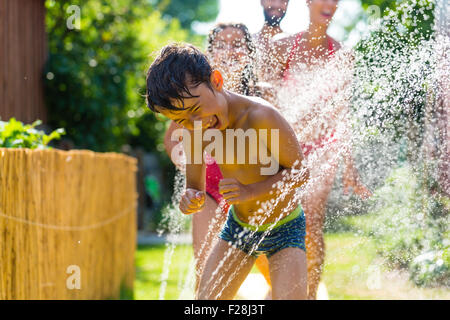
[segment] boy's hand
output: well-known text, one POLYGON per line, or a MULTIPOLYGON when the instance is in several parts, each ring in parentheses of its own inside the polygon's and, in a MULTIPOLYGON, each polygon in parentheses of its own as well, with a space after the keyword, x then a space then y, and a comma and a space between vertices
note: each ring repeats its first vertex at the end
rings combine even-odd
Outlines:
POLYGON ((195 213, 199 211, 204 207, 205 203, 205 192, 196 190, 194 189, 188 188, 182 197, 180 203, 179 208, 183 214, 191 214, 195 213))
POLYGON ((231 178, 227 178, 229 179, 224 179, 220 180, 219 185, 219 191, 222 195, 228 204, 232 205, 237 204, 251 200, 253 197, 253 193, 250 185, 244 185, 240 183, 237 179, 231 178))

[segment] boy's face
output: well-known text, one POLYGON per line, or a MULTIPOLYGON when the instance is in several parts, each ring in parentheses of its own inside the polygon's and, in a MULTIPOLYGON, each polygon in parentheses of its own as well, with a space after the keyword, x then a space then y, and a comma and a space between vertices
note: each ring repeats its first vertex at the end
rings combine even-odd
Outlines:
MULTIPOLYGON (((183 99, 185 110, 171 110, 163 108, 157 108, 160 113, 189 130, 194 130, 194 121, 201 121, 203 130, 211 128, 222 130, 226 129, 228 122, 228 104, 223 94, 223 81, 219 71, 215 70, 211 76, 211 83, 212 91, 206 83, 202 83, 196 87, 192 86, 188 87, 191 94, 196 97, 183 99)), ((177 100, 171 101, 176 108, 183 108, 183 104, 177 100)))

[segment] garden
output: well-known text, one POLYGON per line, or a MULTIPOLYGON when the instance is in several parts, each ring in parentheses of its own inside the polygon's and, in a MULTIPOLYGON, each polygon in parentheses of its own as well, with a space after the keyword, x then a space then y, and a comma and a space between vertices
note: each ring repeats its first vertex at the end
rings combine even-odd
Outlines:
MULTIPOLYGON (((0 20, 9 10, 28 21, 25 15, 36 13, 35 25, 21 28, 14 22, 8 25, 16 41, 0 54, 0 125, 0 300, 63 299, 183 300, 195 298, 196 272, 193 243, 193 216, 180 213, 179 202, 185 188, 186 177, 168 154, 165 135, 171 125, 170 119, 150 110, 146 102, 147 71, 162 47, 171 43, 189 43, 207 52, 209 30, 226 16, 225 0, 44 0, 39 8, 28 0, 20 0, 22 7, 8 0, 0 8, 0 20), (20 53, 40 24, 47 49, 39 51, 45 61, 34 68, 39 59, 20 53)), ((448 94, 450 69, 447 60, 450 38, 444 1, 340 0, 332 26, 333 37, 352 48, 354 63, 348 101, 354 163, 360 177, 372 194, 367 200, 342 189, 347 177, 341 162, 326 201, 324 227, 325 253, 317 300, 450 300, 450 214, 448 115, 450 108, 448 94)), ((267 299, 272 291, 255 265, 234 299, 267 299)), ((289 10, 297 9, 291 0, 289 10)), ((0 37, 0 46, 7 40, 0 37)))

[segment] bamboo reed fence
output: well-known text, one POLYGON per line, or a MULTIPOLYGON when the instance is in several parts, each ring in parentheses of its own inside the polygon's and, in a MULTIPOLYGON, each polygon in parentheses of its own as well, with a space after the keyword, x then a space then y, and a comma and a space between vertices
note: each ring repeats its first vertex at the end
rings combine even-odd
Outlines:
POLYGON ((0 149, 0 299, 118 299, 125 293, 130 297, 134 279, 134 254, 136 246, 136 206, 137 202, 136 183, 136 159, 116 153, 97 153, 86 150, 68 151, 54 150, 0 149))

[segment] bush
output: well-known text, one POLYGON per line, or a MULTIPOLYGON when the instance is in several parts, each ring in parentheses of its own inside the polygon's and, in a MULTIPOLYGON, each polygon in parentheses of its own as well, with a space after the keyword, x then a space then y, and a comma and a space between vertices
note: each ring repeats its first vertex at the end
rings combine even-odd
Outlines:
POLYGON ((362 0, 363 9, 373 9, 376 5, 380 10, 381 18, 367 37, 363 38, 355 48, 355 79, 352 106, 354 113, 358 115, 360 134, 364 135, 366 131, 376 130, 389 135, 392 141, 401 142, 404 138, 408 138, 406 153, 409 161, 417 161, 416 157, 423 138, 426 104, 426 98, 429 88, 435 81, 435 61, 433 33, 435 2, 428 0, 362 0))
POLYGON ((448 247, 445 251, 432 251, 422 254, 414 259, 410 266, 411 274, 411 279, 418 285, 437 286, 442 285, 450 287, 450 251, 448 247))
POLYGON ((374 238, 378 246, 379 253, 387 259, 388 265, 392 268, 403 268, 409 270, 411 281, 420 286, 450 285, 450 261, 449 257, 450 241, 448 206, 448 199, 431 195, 425 185, 422 171, 414 172, 406 166, 393 171, 386 181, 385 185, 377 190, 371 200, 372 204, 371 213, 362 218, 354 217, 347 218, 347 222, 355 228, 374 238))
POLYGON ((188 31, 181 28, 177 19, 163 20, 160 12, 156 12, 148 0, 119 0, 112 2, 93 0, 86 1, 74 0, 46 0, 46 26, 49 37, 49 57, 45 72, 45 88, 49 117, 49 125, 53 127, 63 127, 67 129, 67 138, 73 141, 77 148, 89 149, 102 152, 109 151, 120 151, 124 145, 147 142, 141 146, 147 151, 160 154, 162 149, 158 147, 162 140, 163 130, 155 130, 158 121, 155 117, 147 116, 148 111, 144 100, 146 71, 151 61, 151 54, 166 44, 173 41, 186 41, 199 43, 201 38, 190 36, 188 31), (81 29, 68 30, 66 20, 70 15, 66 10, 72 5, 78 5, 81 11, 81 29))
POLYGON ((54 131, 47 136, 44 131, 38 130, 35 128, 43 123, 41 122, 43 121, 37 120, 31 124, 25 125, 22 122, 18 121, 14 118, 10 118, 8 122, 0 121, 0 148, 19 148, 42 149, 51 148, 47 145, 54 139, 58 139, 65 134, 65 130, 61 128, 54 131))
MULTIPOLYGON (((88 149, 99 152, 122 152, 128 149, 132 155, 132 149, 141 149, 158 157, 163 177, 162 201, 167 202, 170 198, 174 173, 174 168, 163 147, 163 137, 167 121, 158 119, 148 109, 145 103, 146 72, 152 61, 151 54, 170 42, 190 42, 200 46, 204 38, 190 34, 190 30, 183 29, 176 18, 168 19, 155 6, 155 1, 141 0, 117 0, 112 2, 97 0, 46 0, 46 25, 48 37, 49 57, 44 74, 46 99, 49 117, 48 125, 53 128, 64 127, 67 131, 67 141, 76 148, 88 149), (67 28, 66 21, 71 14, 66 11, 75 4, 80 8, 80 30, 67 28)), ((191 6, 196 7, 196 3, 192 1, 191 6)))

